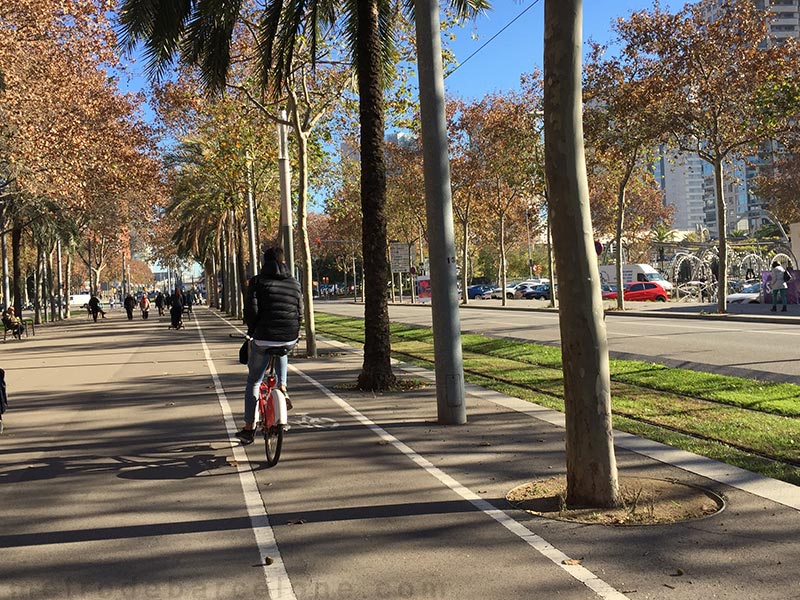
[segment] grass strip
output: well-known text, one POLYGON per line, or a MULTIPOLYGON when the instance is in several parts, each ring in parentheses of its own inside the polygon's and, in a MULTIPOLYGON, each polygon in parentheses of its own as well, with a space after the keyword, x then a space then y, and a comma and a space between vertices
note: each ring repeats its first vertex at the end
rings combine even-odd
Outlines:
MULTIPOLYGON (((798 414, 800 396, 791 384, 770 385, 739 378, 715 376, 638 361, 615 361, 612 368, 615 374, 612 380, 612 409, 615 427, 775 478, 800 484, 800 468, 771 461, 758 455, 772 457, 781 461, 800 461, 800 421, 781 413, 798 414), (747 402, 734 402, 735 394, 744 394, 746 389, 750 395, 747 402), (701 394, 686 393, 694 387, 686 384, 686 378, 694 382, 701 394), (717 383, 724 385, 723 394, 712 388, 717 383), (783 387, 784 399, 776 396, 778 387, 783 387), (775 401, 782 403, 779 414, 775 414, 775 401)), ((466 334, 462 338, 465 374, 468 381, 563 412, 563 386, 559 348, 466 334)), ((391 327, 393 351, 415 357, 415 362, 433 368, 432 332, 428 329, 393 323, 391 327)), ((330 336, 363 342, 363 320, 317 314, 318 330, 330 336)))

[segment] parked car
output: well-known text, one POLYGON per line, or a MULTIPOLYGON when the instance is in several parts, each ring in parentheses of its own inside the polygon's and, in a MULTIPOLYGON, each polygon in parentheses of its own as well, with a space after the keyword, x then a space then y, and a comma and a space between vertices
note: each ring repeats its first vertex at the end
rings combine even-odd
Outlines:
POLYGON ((763 289, 761 281, 750 285, 746 286, 736 293, 730 294, 726 296, 726 303, 732 304, 761 303, 763 289))
POLYGON ((469 299, 486 299, 491 298, 492 293, 493 289, 494 289, 492 285, 484 284, 478 284, 474 285, 468 286, 467 290, 467 294, 469 299))
MULTIPOLYGON (((653 301, 666 302, 668 298, 668 294, 658 283, 652 282, 639 282, 628 284, 623 291, 623 297, 625 301, 653 301)), ((608 299, 616 299, 618 294, 617 292, 608 292, 608 299)))
POLYGON ((612 284, 601 284, 602 298, 605 299, 616 299, 618 291, 616 286, 612 284))
POLYGON ((532 292, 534 288, 538 287, 538 283, 525 282, 521 282, 514 287, 513 297, 517 299, 524 298, 528 298, 528 293, 532 292))
POLYGON ((539 299, 550 300, 551 294, 551 285, 548 283, 536 286, 526 294, 525 298, 530 299, 539 299))
POLYGON ((491 293, 491 298, 496 299, 502 299, 504 296, 509 299, 513 299, 517 284, 507 286, 505 293, 501 287, 494 287, 491 293))

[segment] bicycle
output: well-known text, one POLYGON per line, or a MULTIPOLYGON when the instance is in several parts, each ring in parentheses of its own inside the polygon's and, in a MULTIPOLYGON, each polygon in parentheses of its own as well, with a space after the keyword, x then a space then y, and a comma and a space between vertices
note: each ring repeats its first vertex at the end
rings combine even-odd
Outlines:
MULTIPOLYGON (((277 386, 277 378, 275 370, 275 357, 289 354, 289 348, 283 347, 276 347, 266 349, 270 357, 265 375, 260 385, 257 406, 258 418, 255 424, 255 430, 262 432, 265 440, 265 452, 268 468, 276 465, 281 455, 284 433, 289 429, 288 422, 288 411, 285 395, 277 386)), ((249 342, 252 338, 244 336, 249 342)))
POLYGON ((270 358, 265 376, 260 385, 258 403, 259 419, 255 427, 263 432, 267 465, 271 467, 278 463, 281 453, 284 434, 288 429, 288 411, 284 393, 276 387, 277 379, 274 367, 275 357, 288 354, 288 348, 272 348, 268 350, 270 358))

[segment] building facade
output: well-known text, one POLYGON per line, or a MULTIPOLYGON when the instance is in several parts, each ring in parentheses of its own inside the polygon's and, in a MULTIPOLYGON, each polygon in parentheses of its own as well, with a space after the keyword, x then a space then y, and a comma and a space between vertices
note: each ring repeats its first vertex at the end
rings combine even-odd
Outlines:
MULTIPOLYGON (((694 154, 681 153, 662 148, 656 174, 665 193, 666 203, 675 207, 674 228, 685 231, 706 228, 712 237, 718 236, 716 205, 716 195, 710 166, 694 154)), ((744 160, 738 160, 726 165, 724 190, 726 198, 728 234, 736 229, 752 233, 763 225, 772 222, 764 207, 764 201, 752 192, 753 182, 764 165, 768 164, 774 152, 767 142, 762 155, 744 160)), ((768 22, 769 38, 765 43, 779 43, 786 39, 800 37, 800 0, 756 0, 756 7, 770 12, 771 16, 768 22)), ((707 18, 714 19, 716 6, 710 6, 707 18)))

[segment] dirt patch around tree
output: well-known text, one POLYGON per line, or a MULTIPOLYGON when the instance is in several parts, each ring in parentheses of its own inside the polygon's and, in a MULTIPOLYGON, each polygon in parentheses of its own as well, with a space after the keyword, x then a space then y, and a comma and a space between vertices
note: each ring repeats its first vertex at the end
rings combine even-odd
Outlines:
POLYGON ((512 505, 535 515, 553 519, 590 524, 617 525, 629 526, 666 524, 704 518, 724 510, 725 502, 722 497, 709 490, 670 479, 659 479, 639 477, 619 477, 621 506, 614 509, 582 508, 567 508, 566 503, 566 476, 561 476, 526 483, 509 491, 506 498, 512 505))

